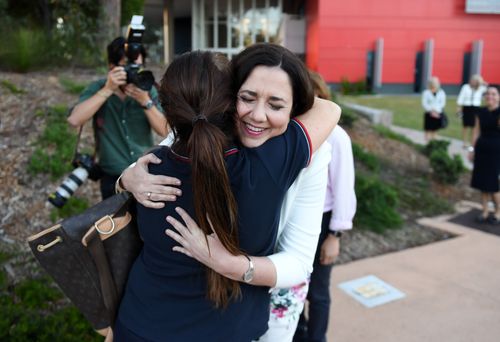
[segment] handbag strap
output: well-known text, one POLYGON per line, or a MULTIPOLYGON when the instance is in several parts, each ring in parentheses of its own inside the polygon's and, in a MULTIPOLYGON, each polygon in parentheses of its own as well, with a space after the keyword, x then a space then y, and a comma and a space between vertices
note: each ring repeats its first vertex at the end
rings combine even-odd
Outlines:
POLYGON ((118 304, 118 296, 117 291, 107 256, 106 255, 103 243, 97 231, 93 230, 88 237, 87 241, 88 250, 95 263, 98 273, 104 304, 108 312, 111 326, 113 327, 116 316, 116 311, 118 304))

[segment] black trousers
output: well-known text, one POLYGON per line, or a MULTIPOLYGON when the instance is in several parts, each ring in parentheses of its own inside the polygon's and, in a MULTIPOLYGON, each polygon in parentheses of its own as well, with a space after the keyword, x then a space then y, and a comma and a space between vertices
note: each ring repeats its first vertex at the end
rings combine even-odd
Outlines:
POLYGON ((308 315, 309 319, 307 321, 303 311, 300 317, 297 330, 294 336, 294 342, 326 342, 326 334, 328 327, 329 315, 331 299, 330 296, 330 276, 333 265, 320 265, 320 247, 328 236, 329 228, 332 212, 330 211, 323 214, 321 231, 315 256, 309 287, 307 298, 309 305, 308 315))
POLYGON ((103 200, 115 194, 115 184, 119 177, 119 175, 113 175, 103 174, 103 176, 100 180, 100 187, 101 195, 103 200))

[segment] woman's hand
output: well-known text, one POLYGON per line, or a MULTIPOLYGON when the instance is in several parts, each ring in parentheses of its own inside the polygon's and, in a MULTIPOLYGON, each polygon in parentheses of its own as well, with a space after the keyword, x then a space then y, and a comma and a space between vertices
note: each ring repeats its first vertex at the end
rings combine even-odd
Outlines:
POLYGON ((328 234, 327 238, 325 239, 320 248, 320 261, 319 259, 321 265, 329 265, 334 263, 337 258, 339 254, 340 247, 340 243, 339 238, 332 235, 328 234))
POLYGON ((138 202, 148 208, 164 208, 164 201, 176 201, 177 197, 183 194, 181 190, 172 186, 178 186, 182 183, 178 179, 171 177, 160 175, 153 175, 148 172, 148 163, 158 164, 162 161, 152 153, 150 153, 138 159, 135 166, 127 168, 123 173, 120 181, 122 185, 127 191, 131 192, 138 202))
POLYGON ((201 263, 219 273, 223 274, 222 266, 224 261, 229 260, 235 256, 227 251, 221 243, 215 232, 209 235, 205 235, 204 233, 186 211, 178 207, 175 210, 181 217, 184 222, 184 224, 169 215, 166 219, 178 232, 168 229, 166 230, 166 234, 177 242, 182 246, 175 246, 173 250, 184 254, 195 259, 201 263))

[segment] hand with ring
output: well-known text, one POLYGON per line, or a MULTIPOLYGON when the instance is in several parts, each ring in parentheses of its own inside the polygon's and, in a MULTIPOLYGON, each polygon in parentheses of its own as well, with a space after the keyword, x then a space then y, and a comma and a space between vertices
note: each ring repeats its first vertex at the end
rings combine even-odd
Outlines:
POLYGON ((123 173, 121 179, 121 184, 127 191, 131 192, 138 202, 148 208, 163 208, 166 201, 176 201, 177 197, 183 195, 179 187, 181 183, 178 179, 171 177, 160 175, 153 175, 148 172, 148 163, 160 164, 161 160, 153 154, 150 153, 138 159, 135 166, 127 168, 123 173))

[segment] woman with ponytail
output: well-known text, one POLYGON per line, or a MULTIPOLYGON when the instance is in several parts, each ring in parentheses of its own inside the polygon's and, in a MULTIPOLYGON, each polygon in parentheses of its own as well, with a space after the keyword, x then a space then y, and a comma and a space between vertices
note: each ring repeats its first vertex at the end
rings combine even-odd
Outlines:
MULTIPOLYGON (((115 341, 250 341, 256 339, 266 331, 269 312, 269 287, 251 285, 254 271, 257 279, 260 265, 252 259, 271 254, 275 246, 281 205, 286 192, 299 173, 308 163, 312 152, 318 148, 327 137, 337 122, 340 114, 339 107, 328 101, 313 101, 312 89, 306 75, 302 83, 304 90, 300 110, 309 111, 298 119, 290 120, 294 100, 292 86, 287 74, 274 67, 263 71, 283 82, 284 90, 271 109, 280 126, 259 127, 251 125, 248 116, 244 126, 235 115, 234 97, 231 91, 231 74, 225 59, 208 52, 191 52, 181 56, 171 63, 162 80, 159 94, 165 114, 174 134, 173 146, 157 149, 154 153, 162 162, 149 166, 149 172, 155 175, 166 175, 180 179, 182 194, 175 202, 168 202, 160 209, 150 209, 138 203, 137 216, 140 233, 144 241, 144 248, 132 268, 115 327, 115 341), (234 257, 230 262, 243 272, 233 276, 222 275, 192 258, 177 244, 179 237, 165 234, 177 222, 190 219, 188 215, 195 220, 200 229, 185 232, 199 235, 201 241, 206 244, 213 239, 234 257), (268 140, 260 146, 246 148, 234 141, 233 133, 247 128, 250 138, 269 133, 268 140)), ((223 265, 224 261, 214 255, 214 259, 223 265)), ((248 95, 243 102, 251 104, 248 95)), ((214 248, 213 252, 217 253, 222 249, 214 248)))

